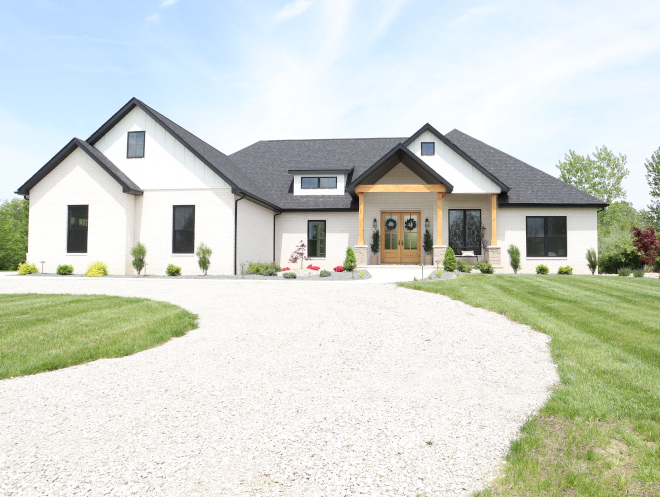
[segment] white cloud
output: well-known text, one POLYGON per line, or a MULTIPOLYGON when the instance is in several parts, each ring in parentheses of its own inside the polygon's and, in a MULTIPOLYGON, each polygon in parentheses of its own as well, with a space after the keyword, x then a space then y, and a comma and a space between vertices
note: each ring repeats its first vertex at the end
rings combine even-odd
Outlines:
POLYGON ((150 23, 158 21, 160 19, 160 15, 158 12, 147 17, 147 20, 146 18, 147 23, 150 23))
POLYGON ((179 0, 165 0, 161 3, 161 7, 164 7, 173 5, 177 3, 178 3, 179 0))
POLYGON ((481 16, 485 16, 494 12, 497 10, 497 6, 494 4, 488 4, 483 6, 477 7, 471 9, 466 13, 453 20, 450 25, 454 26, 459 25, 467 23, 471 21, 475 18, 481 16))
MULTIPOLYGON (((275 14, 275 22, 283 22, 298 16, 305 12, 312 4, 312 0, 296 0, 292 2, 287 4, 280 10, 275 14)), ((165 0, 170 1, 172 0, 165 0)))

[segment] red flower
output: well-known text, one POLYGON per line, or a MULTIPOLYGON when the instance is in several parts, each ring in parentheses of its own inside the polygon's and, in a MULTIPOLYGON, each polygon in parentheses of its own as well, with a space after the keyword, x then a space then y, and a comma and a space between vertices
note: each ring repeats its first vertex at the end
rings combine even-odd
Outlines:
POLYGON ((290 269, 289 267, 285 267, 280 270, 282 271, 289 271, 290 269))
POLYGON ((342 266, 338 266, 332 269, 336 272, 342 272, 344 271, 344 267, 342 266))

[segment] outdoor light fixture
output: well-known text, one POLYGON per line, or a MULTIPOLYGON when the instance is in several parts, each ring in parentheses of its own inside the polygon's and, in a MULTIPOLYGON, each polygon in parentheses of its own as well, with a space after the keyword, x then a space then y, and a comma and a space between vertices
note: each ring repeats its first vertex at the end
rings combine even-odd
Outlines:
POLYGON ((377 229, 377 220, 378 219, 374 218, 373 223, 373 228, 374 230, 377 229))
POLYGON ((425 220, 425 229, 429 229, 429 220, 427 217, 425 220))

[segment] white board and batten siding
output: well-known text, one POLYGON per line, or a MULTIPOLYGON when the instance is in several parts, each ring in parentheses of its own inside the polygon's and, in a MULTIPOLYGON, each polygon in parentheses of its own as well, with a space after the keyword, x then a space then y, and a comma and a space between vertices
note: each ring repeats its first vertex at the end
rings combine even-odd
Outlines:
POLYGON ((453 193, 501 193, 501 188, 489 178, 453 150, 429 131, 425 131, 407 147, 450 183, 454 186, 453 193), (435 142, 435 156, 421 156, 421 142, 435 142))
POLYGON ((143 190, 158 189, 174 189, 229 188, 228 184, 216 174, 153 119, 138 107, 135 107, 94 145, 143 190), (127 135, 128 131, 145 131, 145 149, 144 158, 127 159, 127 135))

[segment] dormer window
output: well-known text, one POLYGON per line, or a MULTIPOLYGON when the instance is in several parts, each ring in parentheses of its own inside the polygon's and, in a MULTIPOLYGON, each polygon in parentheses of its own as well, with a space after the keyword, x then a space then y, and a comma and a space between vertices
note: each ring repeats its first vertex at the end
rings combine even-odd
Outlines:
POLYGON ((435 143, 433 142, 422 142, 421 145, 421 155, 424 156, 428 155, 429 156, 435 155, 435 143))
POLYGON ((301 189, 337 189, 337 177, 301 177, 301 189))
POLYGON ((137 132, 128 132, 127 149, 127 158, 144 158, 145 138, 145 131, 139 131, 137 132))

